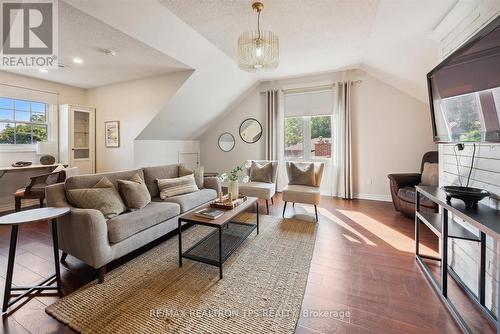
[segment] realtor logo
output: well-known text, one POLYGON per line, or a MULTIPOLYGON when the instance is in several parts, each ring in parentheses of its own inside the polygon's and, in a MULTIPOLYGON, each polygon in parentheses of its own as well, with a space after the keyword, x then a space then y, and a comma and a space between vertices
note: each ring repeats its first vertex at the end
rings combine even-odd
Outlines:
POLYGON ((57 10, 57 0, 16 1, 8 0, 0 0, 1 6, 1 16, 2 20, 1 29, 1 62, 0 67, 17 68, 44 68, 57 67, 57 25, 58 21, 57 10))

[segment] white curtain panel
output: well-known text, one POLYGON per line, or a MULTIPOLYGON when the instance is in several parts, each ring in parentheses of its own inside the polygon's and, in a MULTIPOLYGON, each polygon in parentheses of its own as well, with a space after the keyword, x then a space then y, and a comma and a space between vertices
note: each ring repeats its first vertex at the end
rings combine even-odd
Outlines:
POLYGON ((280 192, 286 184, 286 178, 284 166, 284 103, 283 92, 280 90, 270 90, 266 92, 266 160, 278 160, 278 166, 277 189, 280 192))
POLYGON ((333 138, 334 136, 333 173, 332 177, 333 187, 333 195, 339 197, 346 199, 353 199, 352 170, 352 127, 351 104, 351 81, 346 81, 337 83, 335 92, 334 105, 333 138))

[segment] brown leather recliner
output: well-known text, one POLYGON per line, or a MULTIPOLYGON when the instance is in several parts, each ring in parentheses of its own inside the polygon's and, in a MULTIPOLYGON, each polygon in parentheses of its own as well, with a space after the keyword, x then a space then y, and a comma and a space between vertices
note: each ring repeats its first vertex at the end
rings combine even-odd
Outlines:
MULTIPOLYGON (((421 183, 421 174, 423 170, 425 162, 434 163, 438 163, 438 151, 431 151, 424 154, 421 164, 420 173, 389 174, 391 193, 393 203, 396 210, 411 218, 415 216, 415 192, 416 194, 415 186, 421 183)), ((421 210, 424 212, 437 212, 438 208, 436 204, 422 196, 421 201, 421 210)))

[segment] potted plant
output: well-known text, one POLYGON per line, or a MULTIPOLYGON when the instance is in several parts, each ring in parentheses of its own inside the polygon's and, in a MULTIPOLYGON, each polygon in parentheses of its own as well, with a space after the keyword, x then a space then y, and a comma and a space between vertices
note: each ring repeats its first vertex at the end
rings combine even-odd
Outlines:
MULTIPOLYGON (((241 166, 236 166, 236 167, 231 170, 230 170, 228 174, 224 173, 221 176, 221 181, 224 182, 227 178, 228 182, 228 193, 231 193, 231 200, 234 200, 238 198, 239 194, 239 179, 242 175, 243 169, 241 166)), ((242 178, 244 182, 248 182, 246 176, 242 178)))

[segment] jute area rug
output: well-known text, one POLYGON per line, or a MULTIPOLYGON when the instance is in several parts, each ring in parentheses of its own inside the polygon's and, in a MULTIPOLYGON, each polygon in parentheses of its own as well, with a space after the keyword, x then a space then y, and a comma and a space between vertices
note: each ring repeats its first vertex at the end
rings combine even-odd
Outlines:
MULTIPOLYGON (((289 333, 294 332, 299 315, 314 246, 317 224, 308 222, 261 215, 260 235, 253 233, 224 264, 224 278, 219 281, 218 268, 185 259, 182 269, 178 265, 178 237, 170 239, 156 247, 108 273, 104 284, 90 283, 46 308, 46 312, 78 332, 85 333, 289 333)), ((212 231, 209 227, 195 226, 183 232, 183 246, 184 250, 212 231)), ((248 216, 243 219, 255 219, 248 216)))

